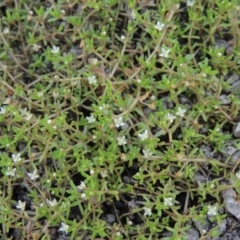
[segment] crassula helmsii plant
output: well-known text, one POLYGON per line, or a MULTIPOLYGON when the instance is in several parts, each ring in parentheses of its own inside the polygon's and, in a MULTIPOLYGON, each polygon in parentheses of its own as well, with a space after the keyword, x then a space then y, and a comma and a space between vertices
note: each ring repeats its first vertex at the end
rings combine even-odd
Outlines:
MULTIPOLYGON (((223 211, 224 204, 220 197, 221 191, 229 188, 239 189, 238 163, 231 162, 229 156, 223 161, 216 156, 223 154, 226 143, 233 139, 231 129, 239 110, 239 101, 236 92, 231 92, 231 74, 238 74, 239 52, 239 32, 238 25, 239 7, 236 1, 127 1, 106 0, 102 1, 20 1, 1 3, 1 41, 0 68, 1 106, 0 111, 1 137, 1 237, 18 237, 26 239, 56 239, 61 234, 73 239, 187 239, 193 222, 212 223, 212 228, 198 228, 199 238, 204 239, 221 234, 219 226, 226 216, 223 211), (229 47, 216 43, 230 36, 229 47), (208 146, 212 153, 208 156, 202 146, 208 146), (199 173, 203 177, 203 181, 198 180, 199 173)), ((239 150, 239 142, 234 140, 234 146, 239 150)))

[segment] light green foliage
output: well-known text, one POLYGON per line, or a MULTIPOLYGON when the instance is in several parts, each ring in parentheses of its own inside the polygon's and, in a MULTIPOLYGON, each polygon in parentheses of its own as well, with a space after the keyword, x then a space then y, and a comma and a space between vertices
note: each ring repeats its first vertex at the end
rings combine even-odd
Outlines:
MULTIPOLYGON (((209 218, 211 222, 219 223, 227 216, 221 211, 208 217, 208 206, 217 206, 217 210, 224 205, 221 199, 221 190, 230 188, 239 189, 240 183, 235 174, 239 162, 232 162, 228 155, 224 160, 215 157, 225 153, 224 146, 231 139, 239 150, 238 140, 233 138, 231 131, 240 108, 238 90, 232 89, 230 76, 234 73, 239 74, 239 7, 236 1, 156 1, 118 1, 114 0, 94 1, 87 0, 49 1, 18 0, 0 3, 2 18, 0 25, 0 147, 1 177, 0 235, 4 240, 11 235, 13 228, 24 239, 51 239, 51 229, 67 234, 73 239, 150 239, 187 239, 192 218, 203 222, 209 218), (216 43, 218 39, 224 39, 231 36, 229 47, 216 43), (201 147, 210 146, 212 157, 207 157, 201 147), (19 200, 27 202, 24 211, 16 208, 19 200), (115 216, 112 224, 106 221, 106 212, 115 216), (229 104, 224 104, 221 98, 222 93, 227 93, 229 104), (205 177, 203 182, 196 180, 197 173, 205 177), (13 154, 21 155, 20 161, 13 161, 13 154), (18 189, 23 189, 24 193, 19 194, 18 189), (183 101, 184 96, 189 102, 183 101), (147 4, 143 2, 156 2, 147 4)), ((219 229, 215 226, 200 239, 220 235, 219 229)))

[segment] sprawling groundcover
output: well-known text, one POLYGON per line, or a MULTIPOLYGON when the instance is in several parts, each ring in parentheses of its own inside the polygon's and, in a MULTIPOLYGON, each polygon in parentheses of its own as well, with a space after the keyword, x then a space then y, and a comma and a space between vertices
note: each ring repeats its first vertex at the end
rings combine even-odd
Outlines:
POLYGON ((2 0, 0 4, 0 122, 0 239, 53 239, 64 240, 121 239, 140 240, 151 239, 192 240, 240 239, 240 114, 240 76, 239 72, 240 56, 240 2, 224 0, 155 0, 101 0, 2 0))

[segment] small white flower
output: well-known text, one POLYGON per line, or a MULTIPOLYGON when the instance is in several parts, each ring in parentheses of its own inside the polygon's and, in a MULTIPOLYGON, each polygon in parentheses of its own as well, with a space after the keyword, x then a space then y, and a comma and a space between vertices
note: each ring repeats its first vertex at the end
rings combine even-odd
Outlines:
POLYGON ((56 206, 58 202, 57 201, 55 198, 51 201, 52 200, 47 200, 48 205, 52 207, 56 206))
POLYGON ((34 44, 33 46, 33 50, 34 52, 38 52, 40 50, 41 46, 42 45, 34 44))
POLYGON ((178 107, 178 110, 176 114, 177 115, 181 117, 184 117, 184 115, 186 111, 187 110, 180 107, 178 107))
POLYGON ((33 90, 29 89, 27 91, 27 95, 30 96, 33 94, 33 90))
POLYGON ((128 222, 128 226, 129 224, 131 226, 133 223, 130 219, 128 222))
POLYGON ((173 206, 173 198, 171 197, 167 198, 165 198, 164 201, 164 205, 167 206, 173 206))
POLYGON ((146 130, 142 133, 138 134, 139 138, 143 141, 146 140, 149 136, 148 134, 148 130, 146 130))
POLYGON ((34 173, 27 173, 28 177, 29 176, 31 180, 34 180, 38 178, 39 176, 37 173, 36 169, 32 172, 34 173))
POLYGON ((96 172, 93 170, 94 169, 90 170, 90 175, 92 175, 96 172))
POLYGON ((156 22, 158 23, 154 26, 157 30, 162 31, 165 25, 165 24, 159 21, 156 22))
POLYGON ((141 79, 137 79, 137 82, 140 83, 141 83, 141 79))
POLYGON ((100 172, 102 178, 106 178, 108 175, 108 171, 106 169, 100 172))
POLYGON ((78 81, 79 80, 73 80, 75 79, 71 80, 71 86, 73 87, 77 85, 78 81))
POLYGON ((221 57, 222 55, 222 53, 220 52, 216 54, 218 55, 216 56, 221 57))
POLYGON ((82 199, 86 198, 86 194, 84 193, 82 193, 81 196, 82 199))
POLYGON ((151 100, 155 100, 156 98, 153 94, 150 98, 151 100))
POLYGON ((5 114, 6 113, 6 109, 4 107, 0 107, 0 114, 5 114))
POLYGON ((59 47, 54 45, 51 50, 51 53, 56 54, 58 53, 60 48, 59 47))
POLYGON ((173 114, 169 113, 167 113, 166 117, 169 122, 172 123, 173 123, 174 119, 176 118, 173 114))
POLYGON ((27 20, 30 21, 31 21, 33 16, 33 12, 31 11, 29 11, 27 16, 27 20))
POLYGON ((132 9, 130 14, 132 19, 135 20, 136 18, 136 14, 134 10, 133 11, 132 9))
POLYGON ((116 232, 116 236, 120 236, 122 234, 120 232, 116 232))
POLYGON ((49 125, 53 122, 52 121, 51 119, 48 119, 47 122, 49 125))
POLYGON ((145 207, 144 208, 144 216, 151 216, 152 214, 151 208, 145 207))
POLYGON ((11 169, 13 168, 8 167, 6 171, 6 175, 9 176, 13 176, 11 177, 15 176, 16 168, 11 169))
POLYGON ((97 83, 96 76, 94 75, 90 77, 88 77, 88 80, 89 84, 92 84, 90 85, 95 84, 97 83))
POLYGON ((16 208, 21 210, 22 211, 26 210, 25 209, 26 202, 23 201, 23 202, 20 200, 18 200, 18 202, 16 206, 16 208))
POLYGON ((89 61, 90 64, 93 65, 97 65, 98 61, 98 59, 96 58, 90 58, 89 61))
POLYGON ((5 27, 3 30, 3 34, 6 35, 10 33, 8 32, 10 32, 8 27, 5 27))
POLYGON ((240 178, 240 171, 239 171, 235 173, 236 176, 239 180, 240 178))
POLYGON ((69 226, 66 224, 62 222, 61 224, 61 228, 60 226, 59 231, 62 231, 66 233, 67 235, 69 226))
POLYGON ((24 118, 25 118, 26 121, 29 121, 32 117, 33 115, 31 113, 27 113, 24 118))
POLYGON ((102 111, 106 110, 110 107, 109 106, 108 104, 104 104, 101 106, 99 106, 99 110, 102 111))
POLYGON ((80 184, 80 185, 77 186, 78 191, 81 192, 86 188, 86 186, 84 182, 82 180, 80 184))
POLYGON ((42 91, 38 92, 37 95, 38 97, 42 97, 44 95, 42 91))
POLYGON ((59 92, 55 91, 53 91, 53 97, 56 98, 59 96, 59 92))
POLYGON ((23 118, 27 121, 29 121, 32 117, 33 115, 27 111, 27 108, 23 108, 25 109, 20 109, 20 113, 23 118))
POLYGON ((24 116, 28 113, 27 108, 23 108, 25 109, 21 109, 19 110, 21 115, 24 116))
POLYGON ((124 124, 122 116, 119 117, 114 119, 115 126, 118 128, 122 126, 124 126, 124 124))
POLYGON ((149 157, 153 155, 153 153, 149 150, 151 149, 143 149, 143 153, 145 157, 149 157))
POLYGON ((8 104, 6 105, 10 104, 11 100, 11 99, 12 98, 8 97, 4 100, 3 104, 8 104))
POLYGON ((124 41, 126 37, 123 35, 121 35, 121 40, 123 40, 124 41))
MULTIPOLYGON (((210 186, 211 189, 214 189, 215 188, 215 184, 213 183, 211 183, 210 186)), ((239 175, 239 177, 240 177, 240 176, 239 175)))
POLYGON ((88 122, 88 123, 92 123, 96 121, 95 117, 91 114, 91 116, 87 117, 86 118, 88 122))
POLYGON ((21 157, 19 152, 18 154, 12 154, 12 158, 13 162, 17 162, 21 161, 21 157))
POLYGON ((170 50, 171 49, 165 48, 162 47, 161 49, 161 53, 158 55, 161 57, 168 58, 168 57, 170 50))
POLYGON ((187 0, 187 6, 193 6, 195 1, 196 0, 187 0))
POLYGON ((32 114, 30 113, 28 113, 25 117, 26 120, 28 121, 32 118, 32 114))
POLYGON ((127 144, 126 139, 126 137, 124 136, 120 137, 117 138, 118 144, 119 145, 123 145, 127 144))
POLYGON ((216 205, 210 206, 209 204, 208 208, 208 212, 206 213, 210 216, 216 216, 218 212, 218 209, 216 205))
POLYGON ((61 10, 61 12, 64 16, 65 14, 65 10, 61 10))

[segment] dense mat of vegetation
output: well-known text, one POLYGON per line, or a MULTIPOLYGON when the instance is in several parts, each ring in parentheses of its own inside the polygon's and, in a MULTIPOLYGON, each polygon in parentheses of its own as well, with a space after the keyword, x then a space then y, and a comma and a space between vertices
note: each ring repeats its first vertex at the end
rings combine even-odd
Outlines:
POLYGON ((240 143, 240 126, 238 122, 240 105, 239 95, 240 89, 239 67, 240 59, 240 32, 239 28, 240 2, 224 0, 184 0, 180 1, 170 0, 101 0, 5 0, 0 3, 0 156, 1 165, 0 182, 1 189, 0 202, 0 239, 115 239, 143 240, 148 239, 225 239, 229 236, 239 236, 240 205, 237 200, 240 189, 240 143))

